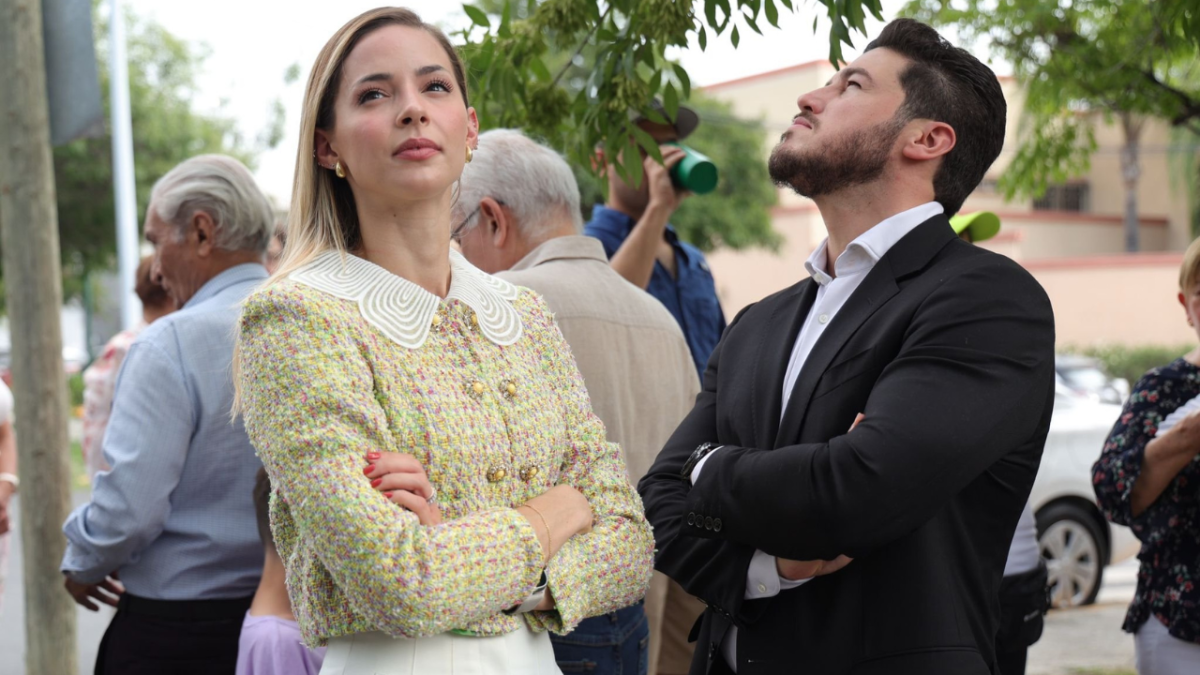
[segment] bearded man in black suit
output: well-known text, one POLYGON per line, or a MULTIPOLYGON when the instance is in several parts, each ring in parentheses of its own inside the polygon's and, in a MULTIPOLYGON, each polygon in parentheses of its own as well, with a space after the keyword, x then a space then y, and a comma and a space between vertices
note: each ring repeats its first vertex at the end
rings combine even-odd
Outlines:
POLYGON ((693 632, 699 639, 691 674, 918 675, 994 675, 999 588, 1008 545, 1038 468, 1053 405, 1053 316, 1047 295, 1030 275, 1010 260, 957 239, 949 222, 1003 147, 1007 105, 993 71, 919 22, 898 19, 825 86, 799 97, 798 113, 769 160, 773 179, 816 201, 829 234, 805 264, 811 277, 743 310, 729 326, 707 365, 701 395, 639 486, 660 548, 656 566, 709 605, 693 632))

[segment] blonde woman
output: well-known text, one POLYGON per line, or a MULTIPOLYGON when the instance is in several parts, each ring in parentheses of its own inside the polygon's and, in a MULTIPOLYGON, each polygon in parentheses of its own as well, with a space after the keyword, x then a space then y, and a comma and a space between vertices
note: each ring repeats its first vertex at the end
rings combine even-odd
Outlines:
POLYGON ((618 447, 607 444, 563 337, 539 296, 482 273, 449 249, 450 213, 456 182, 477 138, 478 124, 467 100, 462 64, 444 35, 405 9, 380 7, 353 19, 333 36, 318 56, 307 85, 286 250, 273 279, 246 302, 241 328, 239 364, 240 408, 275 489, 271 503, 273 529, 301 633, 310 648, 329 643, 322 673, 412 673, 558 673, 546 631, 567 632, 583 618, 629 605, 644 594, 650 578, 653 540, 638 497, 627 482, 618 447))

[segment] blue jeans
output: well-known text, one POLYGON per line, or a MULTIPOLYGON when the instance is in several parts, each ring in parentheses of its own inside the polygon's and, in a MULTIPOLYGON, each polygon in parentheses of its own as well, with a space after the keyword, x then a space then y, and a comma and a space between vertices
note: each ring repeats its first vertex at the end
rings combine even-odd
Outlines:
POLYGON ((575 673, 591 673, 599 675, 646 675, 648 668, 649 627, 642 600, 630 607, 582 621, 575 630, 565 636, 551 635, 556 660, 564 675, 575 673))

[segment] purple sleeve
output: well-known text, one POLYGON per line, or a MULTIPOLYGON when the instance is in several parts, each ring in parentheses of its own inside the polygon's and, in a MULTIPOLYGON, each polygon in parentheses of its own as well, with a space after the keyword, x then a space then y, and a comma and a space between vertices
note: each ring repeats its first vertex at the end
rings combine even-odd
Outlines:
POLYGON ((303 645, 297 624, 293 621, 288 621, 274 617, 257 617, 247 616, 240 637, 236 675, 318 675, 322 664, 325 648, 310 650, 303 645))

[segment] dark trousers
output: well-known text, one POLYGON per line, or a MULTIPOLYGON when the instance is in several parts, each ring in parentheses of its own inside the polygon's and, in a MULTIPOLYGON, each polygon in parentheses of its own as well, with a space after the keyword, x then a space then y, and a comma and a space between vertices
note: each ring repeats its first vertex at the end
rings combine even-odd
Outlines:
POLYGON ((122 597, 117 610, 100 643, 94 675, 234 675, 236 668, 239 638, 244 617, 252 598, 205 601, 163 601, 140 598, 126 593, 122 597))
POLYGON ((1040 640, 1044 623, 1043 617, 1049 606, 1047 587, 1048 577, 1044 561, 1038 568, 1026 573, 1004 577, 1000 589, 1001 620, 996 640, 997 659, 1000 675, 1025 675, 1028 647, 1040 640))
POLYGON ((564 675, 584 672, 599 675, 647 675, 649 659, 649 626, 642 600, 634 605, 611 613, 585 619, 574 631, 564 636, 550 635, 557 663, 564 675))

